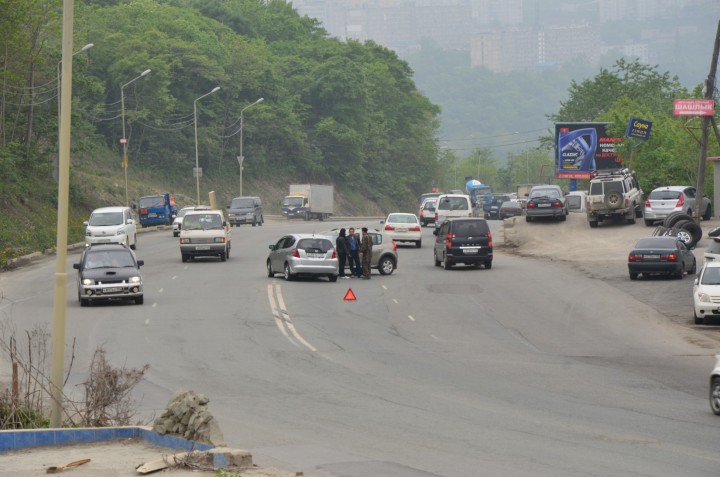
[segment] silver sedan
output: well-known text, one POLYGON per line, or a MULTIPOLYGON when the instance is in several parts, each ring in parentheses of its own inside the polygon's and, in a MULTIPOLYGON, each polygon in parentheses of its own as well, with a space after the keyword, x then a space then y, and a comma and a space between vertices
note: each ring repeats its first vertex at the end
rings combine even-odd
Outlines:
POLYGON ((269 245, 270 252, 268 256, 266 264, 269 277, 274 277, 276 273, 283 273, 285 280, 289 281, 300 276, 326 276, 332 283, 338 280, 338 258, 333 242, 325 236, 309 234, 290 234, 282 237, 274 244, 269 245))

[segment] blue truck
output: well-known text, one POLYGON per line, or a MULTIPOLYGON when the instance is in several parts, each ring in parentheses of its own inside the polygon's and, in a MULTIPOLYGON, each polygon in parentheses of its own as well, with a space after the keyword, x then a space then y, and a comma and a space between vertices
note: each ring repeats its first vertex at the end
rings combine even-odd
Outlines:
POLYGON ((157 225, 171 225, 175 216, 177 215, 177 208, 173 197, 168 193, 141 197, 138 202, 137 206, 140 224, 144 228, 157 225))

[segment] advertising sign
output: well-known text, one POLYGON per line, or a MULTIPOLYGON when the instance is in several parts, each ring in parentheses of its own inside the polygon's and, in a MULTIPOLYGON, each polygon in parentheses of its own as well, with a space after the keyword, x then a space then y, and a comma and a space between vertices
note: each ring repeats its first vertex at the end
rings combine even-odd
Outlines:
POLYGON ((622 144, 623 138, 609 136, 606 131, 606 126, 611 123, 556 123, 555 128, 557 178, 584 179, 589 179, 595 170, 609 170, 622 168, 622 159, 617 156, 616 145, 622 144))
POLYGON ((683 116, 714 116, 714 99, 679 99, 674 101, 674 115, 683 116))
POLYGON ((644 141, 649 139, 652 123, 651 121, 644 120, 636 118, 631 118, 628 124, 625 136, 631 138, 635 138, 640 139, 644 141))

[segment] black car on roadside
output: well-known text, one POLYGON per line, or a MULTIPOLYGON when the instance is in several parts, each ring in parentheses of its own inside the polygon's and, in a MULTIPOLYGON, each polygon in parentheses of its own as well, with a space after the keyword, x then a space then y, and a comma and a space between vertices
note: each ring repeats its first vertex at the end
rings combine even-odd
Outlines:
POLYGON ((448 219, 432 232, 436 236, 433 253, 435 266, 441 266, 448 271, 453 265, 460 264, 471 265, 477 267, 484 265, 485 270, 492 268, 493 252, 492 235, 487 221, 482 218, 458 218, 448 219))
POLYGON ((127 246, 123 244, 100 244, 87 246, 82 252, 78 263, 73 264, 73 268, 78 270, 77 282, 78 292, 78 299, 81 306, 86 306, 93 302, 113 300, 133 300, 135 304, 143 304, 143 284, 139 269, 144 264, 144 260, 137 260, 133 251, 127 246))
POLYGON ((695 275, 697 267, 696 259, 692 251, 688 249, 684 242, 677 237, 667 236, 653 236, 640 239, 635 245, 628 256, 628 267, 630 279, 635 281, 641 273, 643 276, 658 275, 671 275, 681 280, 686 273, 695 275))

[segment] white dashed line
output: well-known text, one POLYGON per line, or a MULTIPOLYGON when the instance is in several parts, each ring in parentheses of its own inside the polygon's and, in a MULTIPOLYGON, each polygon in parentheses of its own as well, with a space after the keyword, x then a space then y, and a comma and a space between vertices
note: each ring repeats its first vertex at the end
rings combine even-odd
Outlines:
POLYGON ((413 321, 414 323, 415 319, 412 315, 408 315, 408 318, 412 321, 413 321))
POLYGON ((399 303, 397 299, 393 299, 393 301, 396 305, 397 304, 399 303))
POLYGON ((387 290, 387 287, 384 285, 382 285, 382 288, 385 290, 387 290))
POLYGON ((432 334, 430 334, 431 337, 437 341, 440 341, 440 339, 436 336, 432 334))
POLYGON ((162 287, 160 290, 159 288, 159 293, 163 293, 164 289, 162 287))

